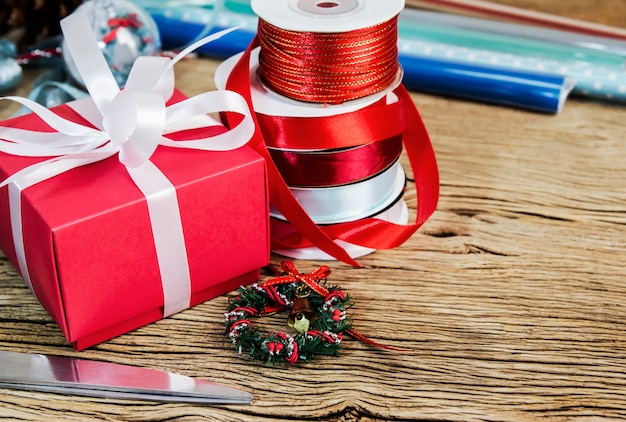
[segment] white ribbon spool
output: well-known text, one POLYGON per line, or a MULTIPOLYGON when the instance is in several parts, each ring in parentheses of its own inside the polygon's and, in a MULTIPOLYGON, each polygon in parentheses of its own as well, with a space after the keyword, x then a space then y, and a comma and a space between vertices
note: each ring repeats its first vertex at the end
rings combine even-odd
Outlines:
MULTIPOLYGON (((295 259, 314 260, 333 260, 336 259, 317 248, 312 247, 307 248, 289 249, 278 249, 271 251, 277 254, 295 259)), ((403 225, 407 224, 409 219, 409 214, 407 204, 402 198, 393 205, 393 206, 379 214, 372 216, 379 219, 396 224, 403 225)), ((361 257, 376 251, 377 250, 353 244, 340 240, 335 241, 344 248, 353 259, 361 257)))
MULTIPOLYGON (((296 199, 315 223, 320 224, 331 224, 358 220, 377 213, 391 205, 403 191, 406 181, 406 177, 400 162, 396 161, 391 167, 374 177, 357 183, 335 187, 313 188, 290 188, 296 199)), ((270 216, 285 220, 281 213, 274 207, 270 205, 270 216)))

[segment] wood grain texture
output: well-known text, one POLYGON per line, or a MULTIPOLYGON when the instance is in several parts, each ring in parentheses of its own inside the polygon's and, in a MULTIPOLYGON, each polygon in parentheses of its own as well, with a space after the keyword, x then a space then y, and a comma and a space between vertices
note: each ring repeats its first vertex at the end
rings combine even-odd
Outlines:
MULTIPOLYGON (((219 381, 255 393, 253 406, 197 406, 97 399, 0 389, 0 418, 23 420, 122 420, 127 421, 174 420, 264 421, 269 420, 321 420, 572 421, 626 419, 626 285, 623 278, 626 258, 626 147, 624 127, 626 111, 622 106, 577 99, 569 99, 561 115, 551 116, 425 95, 412 95, 431 134, 441 173, 441 198, 435 216, 402 247, 361 257, 362 269, 331 261, 331 280, 352 294, 356 303, 352 313, 356 330, 377 341, 415 351, 411 353, 386 352, 347 338, 342 356, 291 367, 268 367, 237 355, 223 333, 222 315, 228 298, 223 296, 80 353, 74 352, 6 259, 0 259, 0 349, 60 354, 150 367, 219 381)), ((499 1, 611 24, 626 14, 625 2, 541 1, 499 1)), ((189 96, 212 88, 213 61, 185 60, 176 66, 178 84, 189 96)), ((275 331, 284 324, 277 316, 257 323, 264 329, 275 331)), ((322 262, 294 261, 301 271, 310 271, 322 262)), ((415 186, 409 182, 407 197, 414 211, 415 186)), ((11 111, 0 103, 0 113, 6 117, 11 111)))

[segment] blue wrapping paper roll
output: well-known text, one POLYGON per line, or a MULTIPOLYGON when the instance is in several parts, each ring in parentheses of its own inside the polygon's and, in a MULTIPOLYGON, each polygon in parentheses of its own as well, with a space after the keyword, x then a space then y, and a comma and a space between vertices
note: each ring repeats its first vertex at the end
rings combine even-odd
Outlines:
MULTIPOLYGON (((151 14, 156 23, 159 30, 164 48, 175 49, 180 48, 190 43, 203 35, 210 35, 231 27, 232 26, 222 26, 218 23, 209 26, 205 23, 198 21, 191 21, 181 20, 176 17, 171 17, 158 11, 151 10, 151 14)), ((254 37, 256 33, 256 25, 253 29, 242 27, 228 34, 221 38, 203 46, 196 50, 198 53, 221 58, 226 58, 241 52, 245 50, 250 42, 254 37)), ((207 13, 211 12, 202 9, 202 13, 207 13)))
POLYGON ((407 88, 440 95, 515 107, 542 112, 555 113, 561 110, 565 100, 573 85, 568 79, 560 75, 546 74, 470 64, 460 62, 404 55, 400 55, 399 60, 405 71, 403 81, 407 88))
MULTIPOLYGON (((403 82, 408 89, 480 102, 554 114, 560 111, 572 87, 565 76, 547 74, 521 70, 511 70, 493 66, 427 58, 400 51, 399 59, 404 71, 403 82)), ((255 35, 257 18, 251 15, 225 11, 218 13, 213 9, 194 7, 176 8, 175 12, 167 8, 152 7, 148 9, 157 24, 164 48, 180 48, 201 36, 211 34, 236 25, 241 25, 239 29, 199 49, 198 53, 221 58, 227 58, 245 50, 255 35)))

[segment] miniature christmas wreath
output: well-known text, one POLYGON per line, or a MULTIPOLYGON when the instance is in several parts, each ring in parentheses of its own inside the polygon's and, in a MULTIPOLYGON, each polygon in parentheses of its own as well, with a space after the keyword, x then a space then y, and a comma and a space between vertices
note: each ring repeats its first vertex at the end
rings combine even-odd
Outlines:
POLYGON ((352 322, 345 312, 352 306, 351 298, 338 287, 325 287, 320 281, 325 282, 331 270, 326 266, 322 266, 308 274, 300 274, 289 260, 280 264, 284 274, 262 283, 256 283, 248 287, 241 287, 237 296, 231 298, 227 311, 224 315, 226 324, 226 333, 241 354, 246 350, 254 360, 262 360, 269 364, 286 362, 293 364, 299 361, 309 361, 317 355, 337 355, 340 350, 344 332, 351 333, 352 322), (251 317, 256 316, 272 315, 285 309, 291 309, 287 324, 294 329, 295 333, 280 332, 271 334, 262 332, 251 323, 251 317))

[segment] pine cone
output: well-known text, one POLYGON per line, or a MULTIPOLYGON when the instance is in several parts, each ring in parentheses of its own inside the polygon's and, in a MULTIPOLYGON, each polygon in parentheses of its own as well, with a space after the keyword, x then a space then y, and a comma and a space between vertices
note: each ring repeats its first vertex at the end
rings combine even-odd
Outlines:
POLYGON ((36 43, 44 39, 51 37, 60 33, 60 20, 75 10, 82 2, 82 0, 61 0, 57 1, 39 0, 0 0, 0 37, 6 34, 11 30, 19 28, 23 28, 23 34, 17 42, 18 50, 23 50, 36 43))

